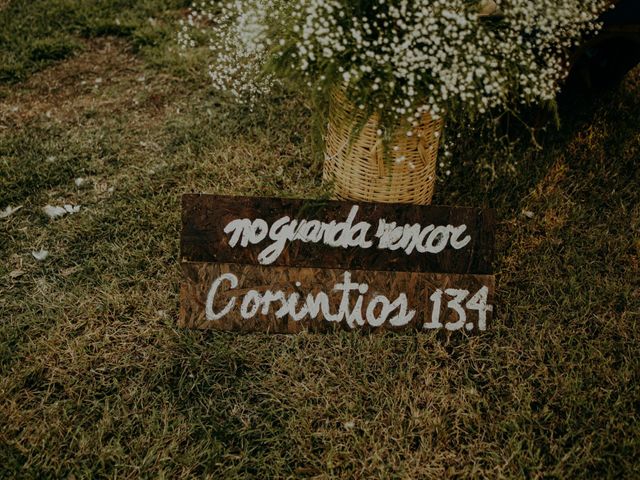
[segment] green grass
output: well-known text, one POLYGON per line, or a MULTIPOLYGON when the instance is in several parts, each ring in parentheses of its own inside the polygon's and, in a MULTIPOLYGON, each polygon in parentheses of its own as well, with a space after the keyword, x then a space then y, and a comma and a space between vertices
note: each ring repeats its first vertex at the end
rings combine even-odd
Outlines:
POLYGON ((209 89, 203 63, 175 55, 171 20, 180 16, 180 2, 105 2, 99 13, 90 1, 12 2, 0 13, 3 39, 0 55, 19 57, 9 83, 0 88, 0 207, 24 205, 0 227, 0 478, 176 478, 193 476, 259 478, 285 477, 392 478, 637 478, 640 474, 640 330, 640 180, 638 170, 640 154, 640 70, 633 71, 619 88, 579 110, 565 111, 562 131, 541 135, 542 151, 522 143, 515 148, 516 168, 504 168, 503 148, 467 136, 456 144, 451 176, 438 186, 436 203, 497 207, 498 214, 497 315, 485 335, 444 341, 429 335, 233 335, 177 329, 178 243, 181 193, 196 191, 230 194, 317 197, 327 192, 321 183, 321 164, 312 150, 309 111, 301 101, 285 93, 253 114, 224 100, 209 89), (59 41, 58 34, 82 46, 69 57, 38 63, 21 54, 59 41), (80 213, 51 221, 41 211, 43 205, 64 203, 82 204, 80 213), (89 30, 90 22, 109 23, 115 10, 131 17, 129 31, 89 30), (43 6, 66 11, 62 29, 47 31, 43 6), (147 31, 153 38, 158 27, 158 42, 147 49, 136 48, 136 32, 147 31), (51 252, 47 261, 37 262, 29 252, 43 247, 51 252), (166 19, 151 28, 148 16, 166 19), (73 183, 78 176, 88 180, 81 188, 73 183))
POLYGON ((14 82, 24 80, 31 74, 55 62, 69 57, 82 50, 84 39, 108 35, 129 38, 136 49, 149 49, 165 43, 172 30, 170 22, 177 9, 187 7, 192 3, 188 0, 101 0, 97 1, 75 0, 11 0, 4 8, 0 8, 0 82, 14 82))

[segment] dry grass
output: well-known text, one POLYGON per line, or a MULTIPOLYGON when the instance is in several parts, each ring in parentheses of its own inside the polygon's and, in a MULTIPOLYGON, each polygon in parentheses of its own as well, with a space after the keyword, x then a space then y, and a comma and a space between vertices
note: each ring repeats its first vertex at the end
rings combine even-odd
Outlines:
POLYGON ((543 151, 523 150, 517 172, 480 185, 462 160, 482 155, 473 143, 438 193, 438 202, 497 206, 499 214, 498 313, 488 333, 472 339, 444 343, 430 335, 240 336, 177 329, 179 195, 188 191, 306 197, 322 195, 320 164, 311 153, 308 111, 294 99, 279 96, 265 111, 251 113, 227 103, 185 73, 182 61, 169 55, 153 67, 132 52, 127 41, 110 38, 87 41, 82 53, 5 90, 0 99, 0 206, 23 205, 23 209, 0 223, 0 478, 208 477, 425 478, 458 477, 499 478, 633 478, 640 475, 639 378, 640 250, 640 198, 637 163, 640 156, 640 69, 592 109, 573 116, 559 135, 547 135, 543 151), (82 212, 51 222, 40 212, 43 204, 81 203, 82 212), (29 252, 42 247, 51 251, 45 263, 34 260, 29 252), (83 187, 73 185, 77 176, 89 179, 83 187))

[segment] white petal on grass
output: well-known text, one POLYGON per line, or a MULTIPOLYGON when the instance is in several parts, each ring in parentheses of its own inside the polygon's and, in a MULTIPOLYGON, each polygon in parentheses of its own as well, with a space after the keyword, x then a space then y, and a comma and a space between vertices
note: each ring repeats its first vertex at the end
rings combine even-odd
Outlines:
POLYGON ((6 218, 10 216, 14 213, 22 208, 22 206, 15 207, 7 206, 4 210, 0 210, 0 219, 6 218))
POLYGON ((69 204, 65 204, 64 207, 67 213, 71 214, 80 212, 81 206, 79 205, 74 206, 69 204))
POLYGON ((75 179, 74 182, 76 186, 77 187, 81 187, 86 181, 86 179, 82 177, 79 177, 75 179))
POLYGON ((38 251, 32 251, 31 253, 34 258, 39 261, 43 261, 48 257, 49 253, 47 250, 42 249, 38 251))
POLYGON ((64 215, 78 213, 81 207, 79 206, 74 206, 66 203, 63 207, 57 206, 46 205, 43 209, 44 213, 52 219, 64 216, 64 215))
POLYGON ((49 218, 54 219, 62 216, 66 214, 66 210, 62 207, 56 206, 46 205, 43 209, 44 212, 49 218))

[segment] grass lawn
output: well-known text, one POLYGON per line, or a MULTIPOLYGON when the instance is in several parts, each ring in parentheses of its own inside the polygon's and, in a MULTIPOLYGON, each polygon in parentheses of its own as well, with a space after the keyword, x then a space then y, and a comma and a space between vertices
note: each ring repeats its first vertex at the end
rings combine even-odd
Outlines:
POLYGON ((495 207, 498 213, 497 314, 486 333, 471 339, 454 337, 448 342, 428 334, 245 336, 178 329, 180 194, 190 192, 313 198, 327 193, 321 183, 322 165, 312 147, 309 110, 301 100, 284 92, 266 107, 252 113, 211 92, 201 54, 182 57, 176 52, 175 25, 189 2, 173 0, 0 0, 0 208, 23 206, 0 223, 0 478, 177 478, 193 476, 216 478, 314 477, 319 478, 640 478, 640 67, 630 73, 616 90, 564 111, 562 129, 538 136, 542 149, 535 149, 525 137, 513 150, 517 164, 501 168, 504 148, 466 137, 457 141, 451 175, 439 184, 435 203, 495 207), (41 207, 66 204, 82 205, 80 212, 50 221, 41 207), (46 261, 34 260, 31 251, 49 250, 46 261))

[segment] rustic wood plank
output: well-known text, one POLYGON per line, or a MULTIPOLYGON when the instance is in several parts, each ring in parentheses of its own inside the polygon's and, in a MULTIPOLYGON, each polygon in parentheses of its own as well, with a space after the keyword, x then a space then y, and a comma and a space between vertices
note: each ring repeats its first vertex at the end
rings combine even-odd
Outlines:
POLYGON ((182 265, 185 279, 181 289, 180 326, 185 327, 244 332, 295 333, 305 330, 316 332, 330 332, 338 329, 370 331, 382 329, 424 331, 424 325, 433 322, 434 292, 442 291, 438 319, 443 325, 428 331, 450 332, 444 325, 459 323, 460 328, 451 332, 466 334, 481 331, 480 310, 485 311, 487 325, 491 322, 492 312, 468 302, 486 286, 486 304, 493 305, 495 278, 491 275, 459 275, 411 272, 396 272, 332 269, 246 265, 227 263, 216 264, 186 261, 182 265), (292 301, 295 313, 302 314, 307 305, 317 302, 320 307, 315 313, 308 313, 298 321, 288 313, 279 318, 277 313, 283 306, 283 297, 269 302, 264 300, 278 297, 277 292, 282 292, 285 304, 292 301), (378 302, 375 308, 370 306, 377 295, 384 295, 391 304, 403 295, 407 295, 405 314, 396 319, 397 326, 390 325, 392 318, 402 312, 401 301, 384 316, 382 310, 383 303, 378 302), (448 289, 468 291, 459 304, 467 319, 461 322, 455 307, 448 304, 455 300, 457 294, 448 289), (340 311, 350 314, 361 312, 362 321, 352 316, 350 322, 346 317, 340 318, 340 311), (295 293, 299 294, 297 303, 290 297, 295 293), (364 283, 367 287, 363 295, 359 291, 364 283), (208 319, 207 315, 221 315, 216 319, 208 319), (323 292, 327 299, 324 309, 322 299, 323 292), (384 319, 384 325, 376 325, 384 319), (243 307, 247 318, 242 316, 243 307), (350 283, 350 289, 344 287, 350 283))
MULTIPOLYGON (((471 208, 357 203, 358 210, 352 225, 367 221, 371 226, 366 238, 374 242, 373 247, 366 249, 354 246, 344 248, 297 240, 288 243, 272 265, 277 266, 359 269, 364 270, 491 274, 494 248, 495 216, 493 210, 471 208), (396 223, 398 227, 418 224, 422 227, 466 225, 465 235, 471 236, 471 243, 457 250, 449 244, 439 253, 420 252, 415 248, 411 252, 401 249, 380 249, 374 236, 382 219, 396 223)), ((271 228, 275 222, 285 216, 298 220, 319 221, 316 223, 345 222, 355 204, 350 202, 244 197, 189 194, 183 196, 181 255, 182 261, 259 264, 259 254, 273 242, 268 237, 258 244, 230 247, 230 235, 223 231, 232 220, 247 218, 253 220, 260 218, 271 228)), ((422 239, 428 243, 430 236, 422 239)))

